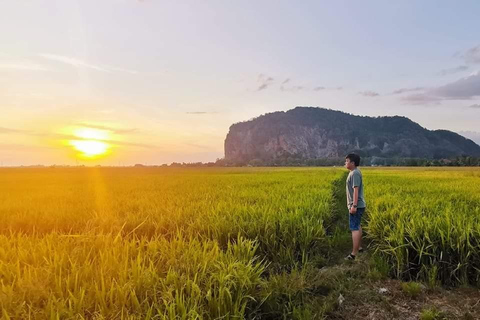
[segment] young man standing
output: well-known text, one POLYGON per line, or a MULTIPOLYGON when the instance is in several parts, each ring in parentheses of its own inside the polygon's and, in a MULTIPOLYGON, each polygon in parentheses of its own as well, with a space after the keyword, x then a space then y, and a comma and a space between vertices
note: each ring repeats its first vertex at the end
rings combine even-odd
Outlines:
POLYGON ((349 211, 349 226, 352 233, 353 251, 344 259, 350 260, 354 260, 358 252, 362 252, 361 243, 362 236, 361 219, 366 207, 366 203, 364 197, 363 184, 361 171, 358 168, 360 161, 360 156, 350 152, 345 159, 345 167, 350 171, 346 180, 347 207, 349 211))

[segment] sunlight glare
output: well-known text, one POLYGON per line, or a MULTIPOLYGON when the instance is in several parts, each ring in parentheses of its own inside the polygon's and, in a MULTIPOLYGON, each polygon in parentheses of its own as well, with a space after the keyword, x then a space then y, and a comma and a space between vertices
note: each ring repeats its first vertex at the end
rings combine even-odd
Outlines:
POLYGON ((69 143, 75 149, 80 152, 79 156, 85 158, 98 158, 98 157, 106 154, 110 146, 111 145, 107 142, 109 138, 109 134, 108 130, 103 130, 92 128, 78 128, 73 131, 73 136, 80 138, 77 140, 70 140, 69 143))
POLYGON ((107 150, 108 148, 108 144, 104 142, 92 140, 72 140, 71 143, 75 149, 81 152, 87 157, 93 157, 104 154, 107 150))

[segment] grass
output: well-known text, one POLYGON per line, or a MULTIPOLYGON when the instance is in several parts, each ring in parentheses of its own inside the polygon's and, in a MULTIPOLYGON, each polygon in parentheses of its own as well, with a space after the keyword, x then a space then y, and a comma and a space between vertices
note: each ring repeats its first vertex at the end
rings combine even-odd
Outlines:
POLYGON ((1 169, 0 198, 0 305, 4 318, 28 319, 238 319, 263 313, 282 304, 280 314, 296 314, 300 317, 307 316, 299 311, 305 297, 302 286, 286 287, 283 293, 277 291, 280 279, 306 279, 304 268, 311 260, 321 264, 319 257, 328 252, 325 223, 332 220, 332 182, 344 175, 339 169, 200 169, 104 168, 36 169, 1 169), (285 298, 290 302, 285 309, 285 298))
MULTIPOLYGON (((330 168, 0 168, 0 307, 4 319, 323 319, 339 308, 338 297, 341 293, 350 300, 349 292, 371 282, 380 281, 392 276, 411 281, 424 281, 431 289, 443 284, 478 284, 479 276, 480 202, 479 169, 363 169, 367 207, 364 229, 370 243, 368 253, 353 263, 344 264, 342 259, 352 247, 347 221, 345 191, 345 170, 330 168)), ((418 297, 421 291, 419 283, 409 282, 402 287, 402 296, 418 297)), ((385 297, 373 290, 369 303, 387 304, 385 297)))
POLYGON ((419 297, 422 292, 422 287, 420 283, 414 282, 405 282, 407 283, 402 283, 402 291, 410 297, 412 298, 416 298, 419 297))
POLYGON ((367 230, 374 249, 384 254, 392 266, 392 271, 397 277, 408 280, 425 280, 432 286, 441 283, 448 285, 457 285, 461 284, 480 285, 480 183, 480 170, 475 168, 457 169, 432 169, 374 169, 364 170, 365 190, 369 214, 367 230))
POLYGON ((436 308, 423 309, 420 315, 420 320, 439 320, 446 319, 442 312, 440 311, 436 308))

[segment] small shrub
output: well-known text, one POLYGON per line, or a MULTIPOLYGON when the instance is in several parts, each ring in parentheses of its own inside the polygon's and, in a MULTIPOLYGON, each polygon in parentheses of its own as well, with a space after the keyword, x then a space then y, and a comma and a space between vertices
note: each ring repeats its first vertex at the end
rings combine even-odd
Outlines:
POLYGON ((435 307, 431 308, 422 310, 422 311, 420 315, 420 320, 441 320, 446 319, 443 313, 435 308, 435 307))
POLYGON ((367 278, 373 281, 376 281, 384 279, 384 276, 378 270, 374 269, 375 270, 370 270, 367 274, 367 278))
POLYGON ((390 266, 386 258, 380 255, 374 255, 369 264, 369 271, 367 276, 372 280, 379 280, 387 278, 389 274, 390 270, 390 266))
POLYGON ((421 294, 422 288, 420 284, 416 282, 405 282, 407 283, 402 283, 402 291, 409 296, 413 298, 415 298, 419 296, 421 294))
POLYGON ((428 288, 433 289, 438 288, 441 284, 439 280, 438 279, 438 272, 439 270, 437 265, 433 265, 435 266, 425 268, 425 277, 427 280, 428 288))

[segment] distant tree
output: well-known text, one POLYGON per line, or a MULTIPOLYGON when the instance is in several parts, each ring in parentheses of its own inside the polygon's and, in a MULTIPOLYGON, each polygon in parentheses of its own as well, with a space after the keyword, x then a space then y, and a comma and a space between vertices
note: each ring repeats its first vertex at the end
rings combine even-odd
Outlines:
POLYGON ((256 167, 260 166, 264 166, 264 163, 262 159, 255 158, 248 162, 248 165, 256 167))

